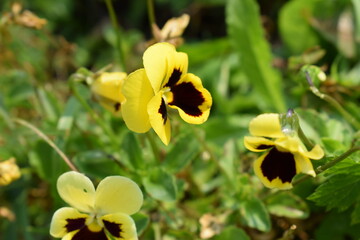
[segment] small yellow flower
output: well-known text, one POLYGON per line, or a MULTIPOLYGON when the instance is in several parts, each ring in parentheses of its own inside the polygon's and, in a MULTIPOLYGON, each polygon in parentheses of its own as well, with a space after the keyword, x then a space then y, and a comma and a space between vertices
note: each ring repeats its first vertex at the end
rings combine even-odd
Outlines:
POLYGON ((199 77, 187 72, 188 66, 188 59, 187 54, 176 51, 173 45, 164 42, 155 44, 148 48, 145 52, 143 58, 144 68, 138 70, 130 74, 124 83, 122 91, 126 99, 122 107, 122 116, 128 128, 134 132, 145 133, 152 127, 164 144, 168 144, 170 140, 170 120, 167 113, 167 106, 178 110, 181 118, 185 121, 192 124, 200 124, 206 121, 209 115, 212 103, 212 99, 210 94, 203 86, 199 77))
POLYGON ((285 134, 282 130, 279 114, 270 113, 268 114, 262 114, 253 119, 250 123, 249 130, 252 136, 245 136, 244 141, 245 147, 251 151, 256 152, 266 152, 256 160, 254 164, 254 169, 255 173, 266 187, 272 188, 287 189, 293 188, 291 183, 294 176, 299 173, 307 174, 315 177, 316 175, 311 162, 310 159, 321 159, 324 155, 322 148, 317 144, 311 151, 307 151, 298 137, 285 134))
POLYGON ((15 158, 11 158, 7 160, 0 162, 0 186, 4 186, 9 184, 14 181, 20 178, 21 174, 19 168, 16 163, 15 158))
POLYGON ((105 72, 100 74, 91 85, 91 89, 95 96, 95 97, 103 107, 111 112, 116 115, 120 115, 120 111, 121 105, 125 99, 121 91, 124 80, 126 78, 127 74, 123 72, 105 72))
POLYGON ((100 182, 96 189, 88 177, 73 171, 62 174, 57 181, 57 189, 61 198, 71 206, 58 209, 54 214, 51 222, 50 233, 53 237, 65 240, 87 240, 91 239, 108 240, 112 239, 121 240, 137 240, 137 236, 135 223, 129 215, 136 213, 140 208, 143 202, 143 196, 141 191, 137 184, 128 178, 120 176, 113 176, 107 177, 100 182))

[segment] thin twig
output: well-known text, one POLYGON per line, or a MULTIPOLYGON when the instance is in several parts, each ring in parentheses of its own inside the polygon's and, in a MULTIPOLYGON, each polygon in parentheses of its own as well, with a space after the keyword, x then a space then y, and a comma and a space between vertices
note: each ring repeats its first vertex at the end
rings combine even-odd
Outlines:
POLYGON ((51 146, 59 155, 69 167, 71 170, 79 172, 77 171, 79 171, 76 167, 70 160, 56 145, 53 141, 37 128, 35 126, 24 120, 16 118, 13 121, 30 129, 41 138, 51 146))
POLYGON ((310 89, 313 93, 315 95, 324 100, 334 107, 344 118, 358 130, 360 130, 360 122, 359 122, 348 112, 343 108, 339 102, 330 96, 326 94, 320 92, 319 90, 314 84, 309 73, 306 71, 305 73, 307 81, 310 87, 310 89))

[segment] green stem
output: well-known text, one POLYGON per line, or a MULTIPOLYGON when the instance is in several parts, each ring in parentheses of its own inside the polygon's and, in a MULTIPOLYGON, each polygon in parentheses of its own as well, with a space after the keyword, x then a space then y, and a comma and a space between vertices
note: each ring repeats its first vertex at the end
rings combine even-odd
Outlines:
POLYGON ((78 170, 75 166, 65 154, 59 149, 55 143, 42 132, 37 128, 31 124, 21 119, 17 119, 18 118, 14 119, 14 123, 15 122, 26 127, 30 129, 46 142, 54 149, 69 167, 70 169, 74 171, 78 171, 78 170))
POLYGON ((75 85, 76 83, 72 81, 71 80, 70 87, 74 95, 77 99, 88 112, 93 119, 102 129, 107 135, 109 138, 111 142, 115 143, 117 142, 117 138, 113 132, 108 126, 98 115, 90 106, 83 97, 79 93, 75 85))
POLYGON ((311 150, 314 146, 314 144, 307 138, 302 129, 301 126, 299 126, 298 131, 298 135, 301 140, 305 145, 308 150, 311 150))
POLYGON ((105 0, 106 5, 109 13, 112 24, 115 31, 116 37, 116 47, 118 54, 119 63, 122 69, 122 71, 127 71, 126 63, 125 58, 124 52, 122 46, 121 35, 121 31, 118 22, 117 18, 112 2, 112 0, 105 0))
MULTIPOLYGON (((355 152, 360 150, 360 146, 354 146, 344 153, 339 156, 335 158, 331 161, 319 167, 315 170, 316 174, 319 174, 330 168, 336 164, 347 158, 349 156, 355 152)), ((294 186, 306 180, 312 176, 309 175, 305 175, 301 177, 294 181, 292 185, 294 186)))
POLYGON ((155 17, 154 4, 153 0, 147 0, 147 7, 149 22, 151 31, 152 33, 153 25, 156 24, 155 17))
POLYGON ((360 122, 359 122, 348 112, 343 108, 339 102, 330 96, 320 92, 318 88, 314 85, 309 73, 307 72, 305 72, 306 76, 306 78, 310 86, 310 89, 313 93, 315 95, 327 102, 335 108, 345 119, 357 129, 359 130, 360 128, 360 122))
POLYGON ((153 137, 153 136, 149 130, 148 132, 145 133, 147 134, 145 134, 149 142, 154 156, 157 161, 158 162, 160 163, 161 161, 160 152, 158 147, 153 137))

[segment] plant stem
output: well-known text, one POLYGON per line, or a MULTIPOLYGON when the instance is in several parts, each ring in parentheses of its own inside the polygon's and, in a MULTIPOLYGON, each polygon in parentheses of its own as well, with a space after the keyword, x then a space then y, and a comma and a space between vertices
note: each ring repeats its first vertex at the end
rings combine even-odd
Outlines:
MULTIPOLYGON (((316 174, 319 174, 330 168, 336 164, 347 158, 349 156, 355 152, 360 150, 360 146, 354 146, 344 153, 337 157, 336 157, 331 161, 321 166, 320 166, 315 170, 316 174)), ((294 181, 292 185, 294 186, 306 180, 312 176, 309 175, 305 175, 301 177, 294 181)))
POLYGON ((145 134, 149 142, 154 156, 158 163, 160 163, 161 162, 160 153, 159 149, 154 139, 152 134, 151 134, 150 131, 146 132, 146 134, 145 134))
POLYGON ((298 135, 301 140, 305 145, 308 150, 311 150, 314 146, 313 142, 312 144, 311 142, 306 136, 303 131, 300 125, 299 126, 298 131, 298 135))
POLYGON ((111 21, 116 35, 116 48, 117 50, 120 67, 122 68, 122 71, 127 71, 126 63, 125 58, 124 52, 122 46, 121 35, 121 31, 118 22, 117 18, 112 2, 112 0, 105 0, 106 5, 108 10, 111 21))
POLYGON ((15 122, 26 127, 30 129, 46 142, 54 149, 69 167, 71 170, 75 171, 79 171, 66 155, 57 147, 55 143, 42 132, 37 128, 33 125, 21 119, 15 118, 14 121, 15 122))
POLYGON ((314 85, 309 73, 306 71, 305 73, 307 81, 310 86, 310 90, 314 93, 313 94, 324 100, 334 107, 344 118, 358 130, 360 130, 360 122, 359 122, 348 112, 343 108, 339 102, 330 96, 326 94, 320 92, 318 88, 314 85))
POLYGON ((155 17, 154 4, 153 0, 147 0, 147 6, 148 16, 151 32, 153 32, 152 29, 153 29, 153 25, 156 24, 155 17))
POLYGON ((110 140, 111 141, 115 143, 117 142, 117 139, 114 133, 97 114, 90 106, 81 95, 78 91, 75 85, 76 83, 72 81, 71 80, 70 87, 74 95, 77 99, 88 112, 90 115, 103 130, 106 133, 110 140))

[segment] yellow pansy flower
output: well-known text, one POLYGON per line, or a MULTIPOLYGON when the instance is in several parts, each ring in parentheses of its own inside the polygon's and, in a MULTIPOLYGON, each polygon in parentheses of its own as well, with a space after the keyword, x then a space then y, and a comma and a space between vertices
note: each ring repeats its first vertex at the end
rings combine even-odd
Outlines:
POLYGON ((185 121, 192 124, 200 124, 206 121, 209 115, 212 103, 212 99, 210 94, 203 86, 200 78, 191 73, 187 73, 188 65, 188 59, 187 54, 181 52, 177 52, 174 46, 168 43, 163 42, 152 45, 144 52, 143 59, 144 68, 138 70, 130 74, 125 80, 122 91, 126 99, 122 107, 122 116, 128 128, 134 132, 145 133, 152 127, 164 144, 168 144, 170 140, 170 120, 167 113, 167 106, 178 110, 181 118, 185 121))
POLYGON ((15 158, 11 158, 7 160, 0 162, 0 186, 4 186, 9 184, 14 181, 20 178, 21 176, 20 170, 16 162, 15 158))
POLYGON ((254 164, 254 171, 265 186, 270 188, 287 189, 293 188, 291 183, 294 176, 299 173, 307 174, 315 177, 316 175, 311 162, 310 159, 320 159, 325 155, 322 149, 319 145, 315 145, 311 151, 307 151, 298 137, 296 136, 285 134, 280 123, 280 118, 279 114, 270 113, 266 114, 262 114, 253 119, 249 125, 249 130, 252 136, 246 136, 244 139, 244 144, 247 149, 254 152, 266 152, 256 160, 254 164))
POLYGON ((103 107, 111 112, 116 115, 119 115, 120 113, 121 104, 125 101, 125 98, 121 91, 123 84, 124 80, 127 75, 125 72, 103 72, 97 77, 91 85, 91 90, 95 96, 95 97, 103 107))
POLYGON ((65 240, 87 240, 91 239, 106 240, 114 239, 117 240, 137 240, 137 236, 135 223, 129 215, 136 213, 140 208, 143 202, 143 196, 141 191, 137 184, 128 178, 120 176, 113 176, 107 177, 100 182, 96 189, 88 177, 77 172, 72 171, 64 173, 58 178, 57 185, 58 192, 61 198, 71 206, 58 209, 54 214, 51 222, 50 233, 53 237, 65 240))

